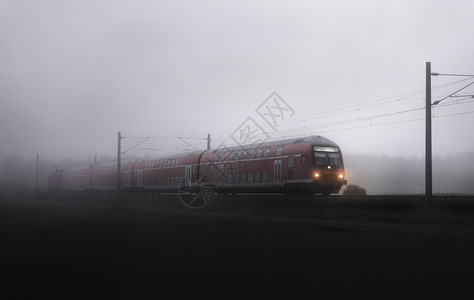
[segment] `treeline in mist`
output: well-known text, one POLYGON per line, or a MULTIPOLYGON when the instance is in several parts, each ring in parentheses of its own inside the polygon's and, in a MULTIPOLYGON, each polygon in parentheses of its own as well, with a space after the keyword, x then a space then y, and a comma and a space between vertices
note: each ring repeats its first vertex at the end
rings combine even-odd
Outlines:
MULTIPOLYGON (((425 161, 424 157, 394 157, 383 155, 353 154, 345 154, 344 159, 346 171, 346 178, 349 184, 353 184, 358 185, 366 189, 368 194, 424 194, 425 190, 425 161)), ((451 154, 444 156, 434 156, 432 164, 433 172, 433 193, 462 194, 474 194, 474 152, 467 153, 451 154)))
MULTIPOLYGON (((62 170, 78 166, 92 165, 96 164, 93 158, 84 159, 78 158, 73 159, 69 158, 57 159, 59 158, 47 158, 40 156, 38 158, 34 157, 25 158, 19 155, 8 155, 0 159, 0 192, 21 192, 28 193, 35 192, 37 187, 39 192, 47 190, 47 176, 57 170, 62 170)), ((97 162, 97 164, 114 161, 113 157, 103 154, 97 162)))

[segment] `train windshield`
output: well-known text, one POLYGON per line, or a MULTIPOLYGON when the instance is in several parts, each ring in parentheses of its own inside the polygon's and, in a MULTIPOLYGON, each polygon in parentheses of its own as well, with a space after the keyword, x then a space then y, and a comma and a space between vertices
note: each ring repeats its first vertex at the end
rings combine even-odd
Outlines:
POLYGON ((342 165, 342 161, 340 153, 338 148, 328 147, 314 147, 314 152, 315 164, 318 166, 340 166, 342 165))

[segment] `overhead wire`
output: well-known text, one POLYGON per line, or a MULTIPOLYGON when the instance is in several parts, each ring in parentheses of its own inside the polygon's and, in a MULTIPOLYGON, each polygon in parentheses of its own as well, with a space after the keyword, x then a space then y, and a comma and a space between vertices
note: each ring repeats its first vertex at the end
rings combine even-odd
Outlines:
MULTIPOLYGON (((368 116, 359 116, 360 111, 401 101, 420 100, 425 98, 415 96, 424 94, 424 89, 393 96, 369 101, 357 104, 292 118, 280 121, 282 135, 285 131, 298 132, 319 128, 326 132, 349 130, 374 126, 379 126, 424 120, 424 118, 415 118, 397 121, 393 121, 381 123, 373 123, 372 120, 423 110, 425 107, 419 107, 392 112, 379 114, 368 116), (325 122, 317 124, 307 124, 309 121, 351 113, 357 112, 357 117, 337 121, 325 122), (357 126, 338 128, 337 127, 367 121, 371 123, 357 126), (282 127, 297 123, 304 123, 304 126, 289 128, 286 129, 282 127)), ((211 134, 213 145, 229 142, 231 139, 231 134, 235 132, 237 128, 228 128, 209 131, 205 133, 199 132, 177 135, 150 137, 152 139, 167 140, 174 140, 175 145, 173 146, 166 142, 159 148, 160 152, 174 151, 178 149, 176 142, 177 136, 188 139, 201 140, 196 146, 204 145, 207 134, 211 134)), ((464 78, 462 79, 442 84, 432 87, 432 90, 439 90, 469 80, 473 78, 464 78)), ((464 103, 470 103, 474 100, 457 99, 452 101, 446 101, 443 105, 439 105, 438 108, 464 103)), ((259 125, 263 131, 262 135, 266 134, 273 128, 269 125, 264 123, 259 125)), ((467 114, 472 112, 461 113, 435 116, 438 118, 450 116, 467 114)), ((450 94, 451 96, 473 84, 474 82, 471 83, 455 92, 450 94)), ((438 103, 447 99, 449 96, 440 100, 438 103)), ((181 149, 187 151, 193 151, 195 150, 181 149)), ((286 137, 293 136, 287 133, 286 137)))

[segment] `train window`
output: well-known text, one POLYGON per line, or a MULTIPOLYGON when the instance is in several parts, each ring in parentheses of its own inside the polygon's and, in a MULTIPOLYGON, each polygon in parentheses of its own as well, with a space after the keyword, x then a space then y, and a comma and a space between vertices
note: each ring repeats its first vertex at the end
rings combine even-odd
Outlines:
POLYGON ((282 155, 283 146, 278 146, 276 150, 276 156, 278 156, 282 155))
POLYGON ((242 157, 243 159, 247 159, 248 158, 248 154, 250 154, 246 151, 244 151, 242 157))
POLYGON ((260 177, 261 179, 260 175, 261 176, 259 172, 258 172, 256 173, 255 174, 255 178, 254 179, 255 183, 260 183, 260 177))
POLYGON ((288 156, 288 167, 294 167, 294 156, 288 156))
POLYGON ((301 161, 302 165, 306 165, 307 161, 307 156, 303 154, 301 157, 301 161))
POLYGON ((327 162, 326 153, 322 152, 314 152, 315 161, 316 165, 320 165, 323 166, 327 165, 327 162))
POLYGON ((248 183, 253 183, 253 178, 254 180, 253 176, 253 173, 249 173, 248 176, 248 183))
POLYGON ((219 156, 220 161, 223 161, 225 156, 225 152, 221 152, 220 151, 219 156))
POLYGON ((339 153, 328 153, 328 156, 330 164, 336 166, 340 166, 342 164, 341 160, 340 155, 339 153))
POLYGON ((251 159, 255 158, 255 149, 251 149, 250 151, 249 158, 251 159))
POLYGON ((192 173, 193 175, 197 174, 197 167, 198 166, 194 165, 192 167, 192 173))
POLYGON ((210 174, 214 174, 214 170, 215 172, 214 167, 214 166, 212 163, 210 166, 210 174))
POLYGON ((266 149, 265 147, 264 153, 264 157, 268 157, 270 152, 270 148, 268 146, 266 149))
POLYGON ((241 176, 241 181, 242 183, 246 183, 247 181, 247 174, 246 173, 242 173, 241 176))
POLYGON ((239 183, 239 178, 240 180, 239 175, 238 173, 237 173, 235 174, 234 175, 234 183, 239 183))
POLYGON ((263 150, 262 149, 258 149, 256 155, 257 158, 260 158, 262 155, 263 150))
POLYGON ((232 151, 230 155, 229 160, 231 160, 231 161, 235 159, 236 155, 236 152, 234 151, 232 151))
POLYGON ((263 172, 262 175, 262 181, 263 183, 267 183, 268 181, 268 174, 267 172, 263 172))

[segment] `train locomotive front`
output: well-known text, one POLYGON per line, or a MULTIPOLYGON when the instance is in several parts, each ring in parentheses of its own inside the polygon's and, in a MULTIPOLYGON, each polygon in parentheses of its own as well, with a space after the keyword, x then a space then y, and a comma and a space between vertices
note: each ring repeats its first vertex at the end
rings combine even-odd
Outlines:
POLYGON ((321 146, 312 144, 313 164, 314 169, 313 174, 313 188, 314 190, 326 195, 333 193, 338 193, 342 185, 348 184, 346 179, 345 181, 345 175, 342 154, 338 146, 321 146))

